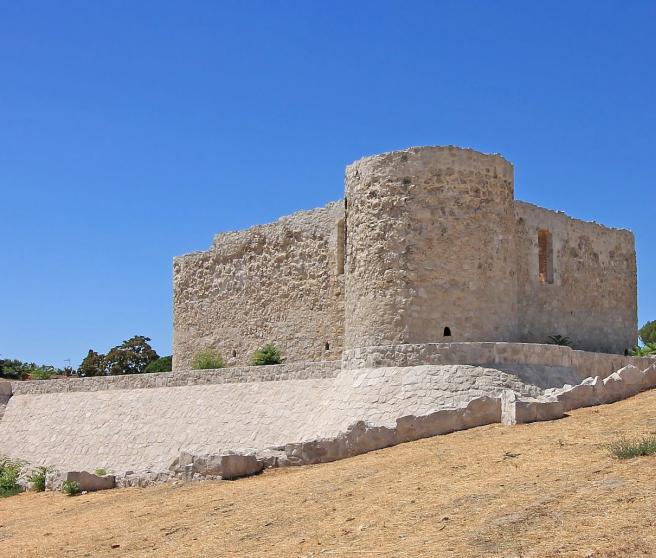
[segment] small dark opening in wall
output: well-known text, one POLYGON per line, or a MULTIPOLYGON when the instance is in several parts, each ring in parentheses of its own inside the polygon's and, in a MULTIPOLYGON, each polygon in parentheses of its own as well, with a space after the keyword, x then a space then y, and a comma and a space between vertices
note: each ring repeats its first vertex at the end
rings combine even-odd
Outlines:
POLYGON ((624 356, 629 356, 629 351, 630 350, 626 349, 624 351, 624 356))
POLYGON ((232 352, 232 356, 234 359, 237 355, 237 354, 236 350, 233 350, 232 352))
POLYGON ((329 342, 326 342, 325 345, 325 350, 328 351, 330 350, 330 346, 329 342))
POLYGON ((450 327, 445 327, 444 329, 443 336, 446 337, 451 337, 452 335, 450 327))

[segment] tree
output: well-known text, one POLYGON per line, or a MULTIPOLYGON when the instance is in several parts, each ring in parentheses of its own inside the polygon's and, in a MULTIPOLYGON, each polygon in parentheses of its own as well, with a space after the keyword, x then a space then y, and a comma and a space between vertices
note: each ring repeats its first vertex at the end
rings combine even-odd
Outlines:
POLYGON ((92 376, 100 376, 105 374, 106 367, 105 360, 105 356, 90 349, 78 369, 78 375, 87 377, 92 376))
POLYGON ((643 343, 646 344, 650 343, 655 344, 656 342, 656 320, 646 323, 639 331, 640 338, 643 343))
POLYGON ((104 358, 107 373, 111 375, 138 374, 145 372, 146 367, 152 362, 158 360, 159 356, 153 348, 148 343, 151 339, 144 336, 135 336, 125 341, 119 346, 112 348, 104 358))
POLYGON ((172 369, 172 356, 164 356, 148 364, 145 369, 145 373, 170 372, 172 369))
POLYGON ((26 378, 29 373, 30 365, 15 359, 0 359, 0 377, 17 380, 22 380, 26 378))

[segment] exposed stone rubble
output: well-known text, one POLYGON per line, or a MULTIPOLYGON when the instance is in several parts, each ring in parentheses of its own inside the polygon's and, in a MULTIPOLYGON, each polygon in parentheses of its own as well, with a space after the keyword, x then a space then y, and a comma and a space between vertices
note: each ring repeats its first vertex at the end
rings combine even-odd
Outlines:
POLYGON ((551 420, 563 417, 566 412, 573 409, 610 403, 633 396, 641 391, 656 387, 656 363, 643 371, 635 366, 629 365, 612 374, 603 380, 599 377, 590 377, 585 379, 578 385, 566 385, 559 389, 551 389, 545 390, 544 396, 532 399, 517 397, 512 391, 502 395, 502 424, 513 424, 546 420, 551 420))
POLYGON ((102 476, 84 471, 71 471, 66 473, 66 481, 77 482, 82 490, 89 492, 110 489, 114 488, 116 484, 114 475, 104 475, 102 476))

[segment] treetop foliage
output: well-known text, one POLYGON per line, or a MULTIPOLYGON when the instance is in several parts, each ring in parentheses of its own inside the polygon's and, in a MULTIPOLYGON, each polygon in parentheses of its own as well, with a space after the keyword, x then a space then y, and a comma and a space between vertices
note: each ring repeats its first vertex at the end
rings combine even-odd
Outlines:
POLYGON ((639 331, 641 341, 645 344, 656 344, 656 320, 646 323, 639 331))
POLYGON ((118 375, 144 373, 150 364, 158 361, 160 355, 149 345, 150 338, 143 336, 136 335, 110 350, 106 355, 90 350, 78 369, 78 375, 85 376, 118 375))

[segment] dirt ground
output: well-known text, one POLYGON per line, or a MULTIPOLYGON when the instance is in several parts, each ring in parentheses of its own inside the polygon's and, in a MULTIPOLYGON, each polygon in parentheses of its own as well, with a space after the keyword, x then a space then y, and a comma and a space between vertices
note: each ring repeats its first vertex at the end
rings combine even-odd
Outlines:
POLYGON ((616 404, 575 411, 564 420, 511 427, 494 425, 411 443, 330 464, 269 471, 257 477, 239 480, 115 490, 69 498, 59 493, 24 494, 0 500, 0 557, 9 557, 258 556, 321 557, 325 556, 428 557, 589 557, 656 556, 656 456, 620 461, 610 457, 604 445, 621 437, 656 433, 656 390, 616 404))

